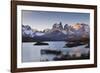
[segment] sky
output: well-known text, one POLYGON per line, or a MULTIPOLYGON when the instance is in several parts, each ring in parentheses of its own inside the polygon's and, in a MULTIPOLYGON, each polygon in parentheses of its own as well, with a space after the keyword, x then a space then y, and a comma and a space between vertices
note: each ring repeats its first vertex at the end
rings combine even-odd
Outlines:
POLYGON ((60 12, 46 11, 41 11, 27 10, 22 10, 22 24, 24 25, 28 25, 32 27, 30 28, 36 29, 41 31, 48 28, 49 29, 51 29, 53 24, 62 22, 63 27, 65 24, 72 25, 78 23, 84 23, 89 25, 90 23, 90 14, 88 13, 82 13, 68 12, 60 12))

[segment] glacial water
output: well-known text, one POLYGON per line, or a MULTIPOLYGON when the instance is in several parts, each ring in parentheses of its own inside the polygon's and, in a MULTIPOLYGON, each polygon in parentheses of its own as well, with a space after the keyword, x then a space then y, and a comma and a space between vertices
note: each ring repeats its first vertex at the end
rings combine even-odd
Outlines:
POLYGON ((77 53, 78 52, 86 54, 85 53, 87 54, 89 52, 89 48, 86 48, 84 47, 88 44, 84 45, 83 45, 75 47, 67 48, 69 47, 65 48, 64 47, 66 43, 67 42, 62 41, 58 41, 56 42, 44 42, 50 44, 48 45, 33 45, 37 42, 30 42, 26 43, 28 42, 22 43, 22 62, 37 62, 45 60, 53 61, 53 58, 57 56, 58 55, 50 54, 41 54, 41 50, 53 50, 60 51, 63 53, 61 54, 66 54, 68 52, 76 53, 75 52, 77 53))

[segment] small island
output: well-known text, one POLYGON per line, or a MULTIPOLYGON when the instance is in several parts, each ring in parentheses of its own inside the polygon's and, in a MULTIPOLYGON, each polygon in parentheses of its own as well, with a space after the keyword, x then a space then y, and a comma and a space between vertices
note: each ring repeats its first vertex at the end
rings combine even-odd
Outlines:
POLYGON ((76 47, 81 45, 85 45, 81 42, 67 42, 69 43, 65 44, 64 48, 71 47, 76 47))
POLYGON ((50 45, 47 43, 41 42, 37 42, 33 45, 50 45))

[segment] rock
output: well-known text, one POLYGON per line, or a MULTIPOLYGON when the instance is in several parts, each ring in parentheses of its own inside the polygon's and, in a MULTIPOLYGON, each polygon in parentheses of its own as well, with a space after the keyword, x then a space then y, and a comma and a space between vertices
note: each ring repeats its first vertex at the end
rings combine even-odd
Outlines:
POLYGON ((64 30, 68 31, 69 27, 68 24, 65 24, 64 26, 64 30))

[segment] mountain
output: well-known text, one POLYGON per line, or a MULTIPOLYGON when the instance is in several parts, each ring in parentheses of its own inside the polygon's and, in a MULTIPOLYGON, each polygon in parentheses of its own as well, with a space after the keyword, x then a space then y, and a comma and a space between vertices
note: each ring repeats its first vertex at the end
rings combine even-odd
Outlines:
POLYGON ((65 24, 64 26, 64 30, 68 31, 69 27, 68 24, 65 24))
POLYGON ((32 31, 31 27, 28 25, 22 25, 22 36, 29 37, 34 37, 34 35, 35 31, 32 31))
POLYGON ((36 41, 32 39, 34 39, 34 37, 43 36, 44 34, 44 33, 37 30, 33 29, 28 25, 22 25, 22 41, 25 42, 36 41))
POLYGON ((44 33, 48 33, 51 32, 51 29, 44 29, 43 31, 44 33))
POLYGON ((80 23, 76 23, 78 24, 74 24, 69 27, 68 34, 68 38, 66 39, 74 39, 78 40, 86 38, 89 38, 90 35, 89 32, 90 34, 89 27, 87 24, 80 23))
POLYGON ((44 29, 43 31, 39 31, 31 28, 30 26, 26 25, 22 25, 22 37, 24 38, 23 41, 25 40, 25 41, 29 40, 28 41, 32 40, 30 41, 67 41, 78 40, 87 39, 88 38, 89 40, 90 33, 89 35, 90 32, 89 25, 82 23, 78 23, 71 25, 65 24, 63 28, 62 23, 61 21, 58 25, 57 23, 52 26, 52 29, 44 29))
POLYGON ((63 30, 62 22, 58 23, 60 24, 55 23, 52 28, 53 31, 58 30, 60 31, 63 30))
POLYGON ((66 40, 65 39, 66 35, 62 32, 58 30, 56 30, 49 33, 47 33, 43 36, 45 37, 47 37, 51 40, 62 41, 66 40))

